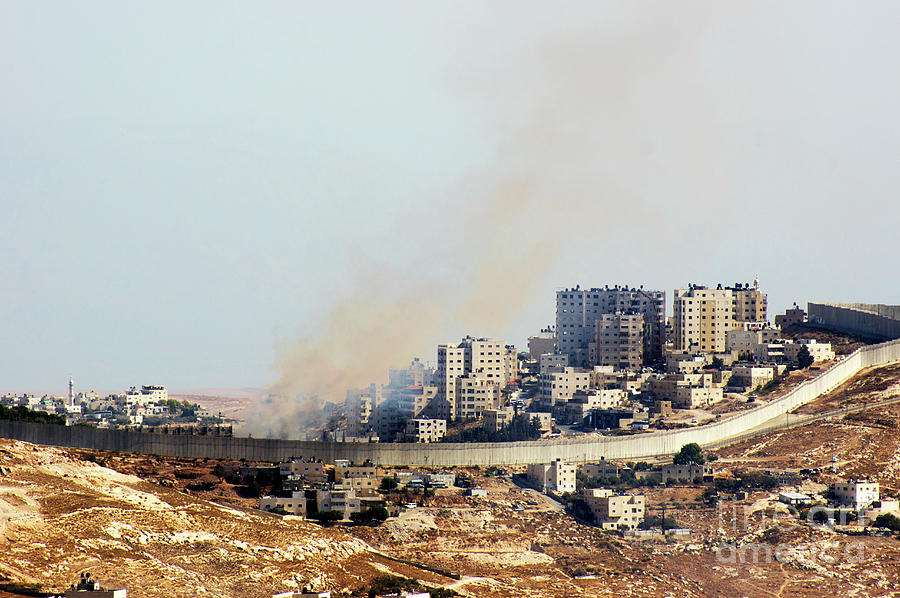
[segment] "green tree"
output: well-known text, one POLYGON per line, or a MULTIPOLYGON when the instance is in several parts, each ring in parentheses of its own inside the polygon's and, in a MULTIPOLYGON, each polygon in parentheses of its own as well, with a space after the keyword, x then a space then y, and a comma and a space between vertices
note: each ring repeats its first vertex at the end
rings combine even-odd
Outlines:
POLYGON ((894 531, 900 531, 900 518, 890 513, 883 513, 876 518, 873 524, 877 527, 881 527, 893 530, 894 531))
POLYGON ((807 368, 813 364, 814 360, 808 349, 807 345, 801 345, 798 354, 798 364, 799 368, 803 369, 807 368))
POLYGON ((677 453, 672 461, 676 464, 683 465, 693 463, 700 465, 705 464, 705 458, 703 457, 701 447, 696 443, 690 443, 683 446, 682 447, 678 454, 677 453))
POLYGON ((310 516, 324 526, 328 526, 343 519, 343 514, 339 511, 332 510, 330 511, 319 511, 310 516))
POLYGON ((380 486, 380 490, 385 491, 391 491, 395 490, 398 486, 397 480, 392 477, 384 477, 381 481, 380 486))

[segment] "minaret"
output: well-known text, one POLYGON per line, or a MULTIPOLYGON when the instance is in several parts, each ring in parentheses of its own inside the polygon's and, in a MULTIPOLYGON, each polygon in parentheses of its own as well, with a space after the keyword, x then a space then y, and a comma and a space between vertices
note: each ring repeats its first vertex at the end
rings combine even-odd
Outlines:
POLYGON ((68 406, 74 406, 74 383, 73 378, 70 374, 70 377, 68 387, 68 406))

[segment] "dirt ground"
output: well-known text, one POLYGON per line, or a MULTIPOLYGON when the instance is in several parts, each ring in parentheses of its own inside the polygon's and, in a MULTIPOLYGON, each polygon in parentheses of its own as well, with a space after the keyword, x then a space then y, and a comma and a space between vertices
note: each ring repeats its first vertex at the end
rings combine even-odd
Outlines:
MULTIPOLYGON (((708 501, 709 485, 644 488, 648 514, 673 517, 692 534, 678 541, 629 539, 576 521, 550 498, 516 486, 509 477, 489 477, 480 469, 460 470, 489 492, 486 497, 465 497, 461 488, 446 488, 379 526, 325 529, 306 521, 256 512, 256 500, 215 475, 216 462, 65 450, 0 439, 0 575, 60 591, 87 570, 106 585, 127 587, 131 596, 268 596, 307 584, 332 591, 336 597, 388 572, 416 578, 472 597, 693 596, 896 596, 900 587, 900 541, 895 537, 855 535, 798 522, 777 499, 777 491, 753 491, 740 500, 708 501)), ((883 495, 900 493, 900 404, 870 409, 771 434, 714 451, 720 476, 747 469, 780 471, 818 468, 822 471, 783 488, 819 495, 836 479, 867 476, 880 481, 883 495)), ((806 407, 812 412, 870 403, 900 393, 900 366, 869 371, 806 407)))

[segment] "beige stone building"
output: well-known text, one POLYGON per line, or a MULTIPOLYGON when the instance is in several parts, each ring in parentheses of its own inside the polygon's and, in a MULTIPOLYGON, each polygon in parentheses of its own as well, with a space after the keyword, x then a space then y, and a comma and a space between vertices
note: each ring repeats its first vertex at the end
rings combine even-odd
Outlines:
POLYGON ((556 329, 558 352, 570 355, 572 366, 589 367, 589 344, 595 341, 595 323, 603 314, 628 313, 639 313, 644 317, 643 354, 645 361, 650 362, 660 359, 665 341, 665 292, 617 285, 613 287, 583 289, 579 287, 557 291, 557 306, 556 329))
POLYGON ((539 359, 541 355, 548 354, 552 354, 556 353, 556 348, 557 344, 555 331, 547 330, 542 330, 539 334, 528 338, 528 345, 529 355, 531 359, 535 360, 539 359))
POLYGON ((799 339, 795 341, 785 343, 783 347, 785 356, 791 363, 797 363, 799 352, 804 345, 809 352, 814 362, 833 360, 835 358, 835 354, 830 343, 820 343, 813 339, 799 339))
POLYGON ((498 382, 486 378, 480 373, 470 373, 456 378, 456 384, 454 414, 454 419, 463 420, 480 419, 486 410, 495 409, 501 404, 501 388, 498 382))
POLYGON ((644 361, 644 318, 642 314, 633 312, 617 312, 610 314, 601 314, 594 323, 595 328, 593 342, 589 343, 589 361, 591 365, 610 366, 625 370, 636 370, 642 368, 644 361))
POLYGON ((662 465, 662 483, 677 482, 691 483, 699 478, 709 481, 714 475, 714 469, 712 465, 708 464, 699 465, 693 463, 680 465, 673 463, 662 465))
MULTIPOLYGON (((475 397, 486 394, 475 389, 475 387, 495 386, 498 392, 507 386, 518 374, 518 361, 515 347, 494 339, 466 337, 460 343, 438 345, 437 367, 434 378, 437 391, 434 403, 436 408, 430 411, 429 415, 446 419, 457 419, 471 417, 472 409, 460 408, 463 403, 471 403, 475 397), (456 380, 471 374, 476 374, 460 386, 456 380), (468 392, 461 402, 457 394, 460 388, 468 392), (467 413, 461 416, 460 411, 467 413)), ((498 402, 489 405, 482 401, 474 409, 480 412, 487 408, 495 408, 498 402)))
POLYGON ((438 442, 446 435, 447 425, 446 420, 438 419, 415 418, 407 421, 404 433, 407 442, 427 443, 438 442))
POLYGON ((726 332, 741 327, 742 322, 762 322, 766 321, 767 305, 766 295, 759 290, 757 280, 752 288, 748 285, 738 285, 734 287, 710 289, 703 286, 692 286, 687 289, 675 289, 674 294, 673 310, 674 348, 677 350, 708 353, 713 352, 724 352, 726 348, 726 332))
POLYGON ((590 386, 591 372, 580 368, 567 367, 563 371, 552 373, 547 376, 542 376, 540 383, 540 404, 545 408, 551 408, 559 402, 565 402, 571 399, 577 391, 586 391, 590 386))
POLYGON ((645 499, 643 495, 615 495, 611 489, 602 488, 584 489, 583 497, 600 527, 611 530, 635 530, 645 518, 645 499))
POLYGON ((572 463, 565 463, 558 459, 550 464, 528 464, 526 474, 530 482, 542 489, 548 489, 559 493, 574 492, 576 488, 576 465, 572 463))

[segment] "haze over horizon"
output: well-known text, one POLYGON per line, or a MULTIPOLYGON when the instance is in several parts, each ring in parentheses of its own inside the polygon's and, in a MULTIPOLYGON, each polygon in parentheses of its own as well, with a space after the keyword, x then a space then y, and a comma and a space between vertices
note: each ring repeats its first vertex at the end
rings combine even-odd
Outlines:
POLYGON ((896 261, 900 141, 896 115, 900 86, 891 74, 900 43, 892 28, 900 13, 897 4, 755 3, 573 2, 562 11, 541 3, 441 4, 269 3, 264 8, 206 2, 127 5, 111 2, 3 3, 0 24, 0 256, 0 388, 61 388, 71 372, 81 390, 158 383, 174 388, 270 387, 290 393, 335 393, 417 356, 434 361, 435 345, 470 334, 501 338, 517 345, 554 320, 556 288, 624 284, 667 291, 687 285, 762 281, 772 317, 793 302, 813 300, 900 303, 896 261))

